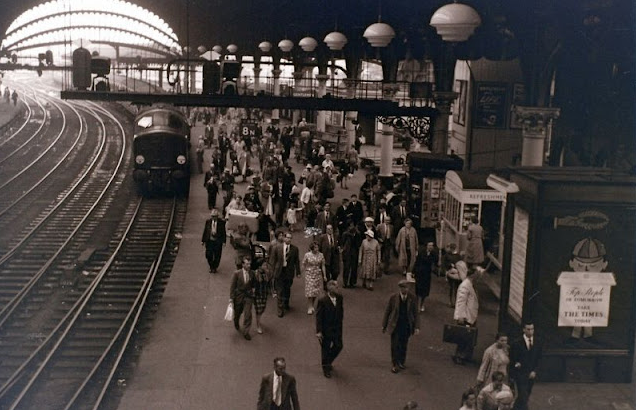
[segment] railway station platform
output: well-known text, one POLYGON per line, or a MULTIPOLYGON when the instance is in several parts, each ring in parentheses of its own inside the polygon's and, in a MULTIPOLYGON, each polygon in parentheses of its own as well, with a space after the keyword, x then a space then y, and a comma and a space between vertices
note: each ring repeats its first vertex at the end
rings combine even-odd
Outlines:
POLYGON ((13 103, 7 103, 2 100, 0 102, 0 133, 4 133, 17 119, 25 110, 24 105, 22 101, 18 100, 18 104, 14 106, 13 103))
MULTIPOLYGON (((421 409, 454 410, 459 409, 462 392, 474 384, 483 350, 494 341, 496 329, 497 299, 484 283, 480 284, 479 342, 474 357, 476 362, 461 367, 450 360, 456 346, 442 343, 443 324, 452 321, 453 309, 449 307, 447 285, 444 278, 433 276, 430 296, 426 303, 426 311, 421 314, 421 333, 410 339, 405 370, 395 375, 390 370, 390 336, 381 332, 382 317, 389 295, 397 290, 397 282, 403 277, 397 272, 378 279, 374 293, 361 288, 340 290, 344 298, 344 349, 335 362, 332 379, 325 378, 321 372, 319 344, 315 336, 314 316, 308 315, 304 295, 304 277, 296 279, 292 288, 291 311, 282 318, 276 316, 275 300, 270 299, 262 319, 264 334, 257 334, 253 323, 251 341, 247 341, 223 318, 229 298, 230 276, 234 268, 234 251, 228 243, 224 249, 219 274, 209 274, 200 238, 208 212, 202 174, 194 174, 182 241, 170 280, 132 377, 124 381, 126 388, 118 408, 122 410, 246 410, 255 408, 262 375, 273 371, 273 357, 286 357, 288 372, 296 377, 301 408, 312 410, 399 410, 410 400, 418 401, 421 409)), ((634 410, 634 384, 559 384, 537 383, 531 397, 531 410, 555 409, 562 410, 601 409, 634 410)), ((342 198, 358 192, 364 178, 364 171, 358 171, 346 190, 337 188, 331 205, 339 206, 342 198)), ((302 256, 308 250, 309 240, 299 231, 292 234, 302 256)), ((302 166, 290 161, 298 178, 302 166)), ((237 183, 236 190, 242 193, 248 184, 237 183)), ((222 205, 220 194, 216 205, 222 205)))

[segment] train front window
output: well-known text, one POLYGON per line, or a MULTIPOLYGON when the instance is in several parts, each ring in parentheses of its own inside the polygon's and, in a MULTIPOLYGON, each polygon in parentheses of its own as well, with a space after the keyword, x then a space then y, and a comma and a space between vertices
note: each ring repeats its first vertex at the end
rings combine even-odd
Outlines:
POLYGON ((137 123, 137 127, 144 129, 147 128, 151 127, 153 124, 153 119, 152 115, 147 115, 149 116, 144 116, 138 119, 137 123))
POLYGON ((181 130, 183 126, 183 122, 182 121, 178 116, 170 114, 169 117, 168 126, 173 129, 177 130, 181 130))

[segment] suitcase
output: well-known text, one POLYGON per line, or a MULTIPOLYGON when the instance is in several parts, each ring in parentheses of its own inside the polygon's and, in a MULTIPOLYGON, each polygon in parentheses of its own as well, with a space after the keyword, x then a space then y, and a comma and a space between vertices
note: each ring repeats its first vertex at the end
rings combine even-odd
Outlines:
POLYGON ((451 324, 445 324, 443 334, 443 342, 456 344, 467 343, 472 342, 472 345, 475 346, 477 342, 478 331, 476 327, 467 326, 463 325, 451 324))
POLYGON ((243 211, 237 210, 229 210, 227 215, 228 219, 226 224, 226 228, 230 230, 237 230, 238 226, 241 222, 245 222, 247 225, 250 232, 253 233, 257 232, 258 228, 258 212, 243 211))

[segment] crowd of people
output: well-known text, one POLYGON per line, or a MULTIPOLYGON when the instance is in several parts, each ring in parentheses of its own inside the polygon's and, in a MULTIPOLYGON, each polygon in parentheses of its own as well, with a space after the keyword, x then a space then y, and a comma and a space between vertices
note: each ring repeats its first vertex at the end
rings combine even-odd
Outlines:
MULTIPOLYGON (((484 255, 480 228, 476 220, 471 228, 467 253, 459 253, 455 243, 440 251, 433 242, 421 243, 401 186, 388 191, 374 173, 367 174, 358 194, 347 195, 333 211, 331 202, 337 184, 358 170, 357 153, 336 162, 305 134, 302 142, 303 123, 279 131, 276 126, 268 126, 259 137, 240 136, 230 125, 237 123, 237 117, 229 116, 218 125, 218 133, 213 129, 198 141, 202 150, 211 149, 211 161, 204 178, 210 216, 205 225, 202 239, 211 274, 216 274, 227 237, 234 249, 237 269, 232 275, 230 293, 234 325, 246 340, 251 340, 252 306, 256 315, 256 333, 264 333, 261 318, 270 297, 275 297, 277 317, 283 318, 290 308, 292 282, 303 275, 307 314, 315 316, 316 338, 320 341, 323 373, 326 378, 332 378, 333 364, 343 347, 342 332, 345 299, 339 289, 339 276, 343 289, 360 288, 373 291, 375 284, 383 275, 402 274, 397 290, 388 300, 382 322, 382 332, 391 335, 391 372, 397 373, 404 369, 409 338, 419 333, 420 315, 426 311, 426 300, 430 293, 432 275, 445 276, 455 324, 476 328, 479 305, 474 283, 483 272, 484 255), (293 242, 294 232, 299 230, 312 240, 304 255, 293 242), (307 164, 298 180, 288 163, 292 152, 307 164), (234 225, 235 211, 243 212, 247 216, 234 225), (236 184, 245 184, 245 193, 242 197, 235 189, 236 184), (222 191, 222 201, 217 200, 222 191)), ((533 324, 525 324, 524 333, 525 343, 516 342, 509 346, 507 335, 498 334, 495 343, 486 350, 475 384, 462 398, 462 409, 494 410, 511 408, 513 401, 516 409, 526 409, 540 354, 540 344, 533 345, 533 324)), ((296 392, 280 398, 279 386, 286 383, 284 358, 276 358, 274 373, 264 377, 259 396, 259 409, 298 408, 296 392)), ((474 343, 458 343, 453 362, 461 366, 472 360, 474 343)))

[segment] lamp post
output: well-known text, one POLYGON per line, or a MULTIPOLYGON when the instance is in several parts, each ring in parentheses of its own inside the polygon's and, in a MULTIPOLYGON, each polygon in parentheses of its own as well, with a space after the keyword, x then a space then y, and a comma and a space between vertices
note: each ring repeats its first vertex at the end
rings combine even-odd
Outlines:
MULTIPOLYGON (((432 137, 432 153, 446 155, 448 150, 448 121, 451 114, 451 106, 458 96, 456 92, 451 91, 452 77, 455 59, 451 54, 451 49, 443 45, 441 54, 438 58, 436 77, 437 88, 433 93, 435 104, 439 114, 434 122, 432 137)), ((481 19, 478 13, 470 6, 459 3, 451 3, 443 6, 436 10, 430 19, 430 25, 434 27, 444 42, 453 43, 462 42, 467 40, 481 23, 481 19)))
MULTIPOLYGON (((379 177, 382 182, 387 188, 392 186, 393 176, 392 166, 393 156, 393 127, 387 124, 382 124, 381 151, 381 156, 379 177)), ((380 55, 380 49, 386 48, 395 36, 395 32, 390 25, 381 22, 381 18, 379 15, 378 22, 367 27, 363 34, 372 47, 376 48, 378 55, 380 55)), ((383 68, 388 65, 387 56, 386 52, 382 62, 383 68)), ((389 93, 388 97, 393 97, 395 89, 388 89, 389 93)), ((382 69, 385 73, 390 71, 382 69)), ((387 81, 387 76, 382 80, 387 81)))

